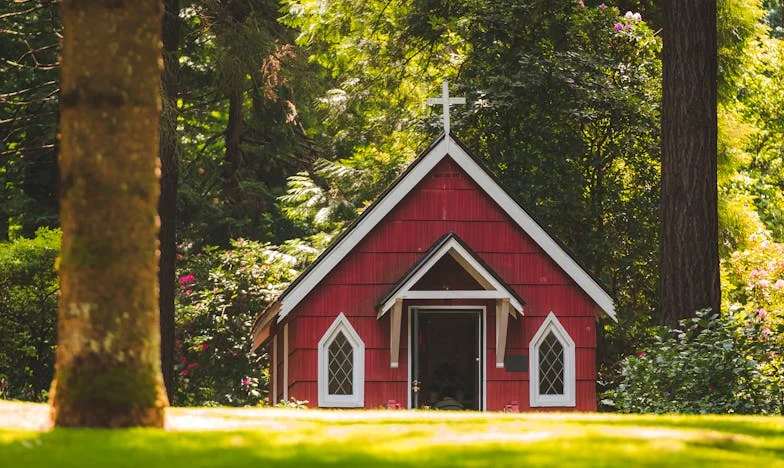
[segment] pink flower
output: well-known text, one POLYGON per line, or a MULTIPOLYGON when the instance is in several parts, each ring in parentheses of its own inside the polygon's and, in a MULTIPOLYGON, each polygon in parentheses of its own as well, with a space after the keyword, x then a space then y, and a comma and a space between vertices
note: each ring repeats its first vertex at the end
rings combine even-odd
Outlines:
POLYGON ((178 280, 180 284, 187 284, 195 281, 196 277, 192 274, 188 274, 179 278, 179 280, 178 280))
POLYGON ((762 333, 766 339, 767 338, 771 335, 771 332, 769 328, 764 328, 762 331, 762 333))
POLYGON ((760 276, 760 271, 756 269, 753 269, 750 273, 751 278, 755 278, 758 276, 760 276))
POLYGON ((196 362, 190 362, 186 368, 187 369, 192 369, 197 367, 200 365, 196 362))
POLYGON ((241 380, 241 385, 246 388, 250 386, 250 379, 246 377, 241 380))
POLYGON ((176 257, 178 260, 182 260, 184 258, 182 254, 178 253, 176 256, 176 257))
POLYGON ((201 350, 204 351, 207 349, 208 349, 208 344, 204 343, 202 343, 201 346, 201 350))
POLYGON ((584 2, 583 0, 579 0, 578 5, 581 7, 585 7, 584 2))
POLYGON ((642 351, 640 351, 636 353, 638 357, 644 357, 646 354, 646 352, 642 351))
POLYGON ((607 8, 607 5, 603 3, 599 5, 599 8, 603 10, 607 8))
POLYGON ((624 28, 623 24, 619 23, 615 23, 614 27, 616 31, 622 31, 624 28))
POLYGON ((187 362, 187 358, 185 356, 181 356, 179 360, 180 360, 181 363, 183 363, 187 362))
POLYGON ((186 295, 190 295, 192 292, 192 290, 186 290, 185 293, 186 295))
POLYGON ((631 24, 626 24, 624 28, 625 29, 633 29, 634 26, 630 23, 631 24))
POLYGON ((774 283, 773 288, 779 290, 784 289, 784 279, 779 279, 774 283))
POLYGON ((183 369, 180 373, 181 376, 186 376, 188 375, 188 371, 187 369, 183 369))
POLYGON ((767 314, 766 310, 764 308, 760 308, 758 311, 758 317, 760 320, 764 320, 766 318, 767 314))
POLYGON ((770 286, 770 282, 768 280, 764 279, 759 281, 758 281, 757 285, 761 288, 766 288, 770 286))

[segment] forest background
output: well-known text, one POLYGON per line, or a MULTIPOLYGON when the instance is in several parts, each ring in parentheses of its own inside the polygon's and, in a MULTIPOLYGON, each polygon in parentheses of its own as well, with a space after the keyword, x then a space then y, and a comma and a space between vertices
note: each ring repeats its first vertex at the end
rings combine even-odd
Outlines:
MULTIPOLYGON (((177 268, 161 282, 162 316, 173 319, 170 336, 164 330, 164 369, 173 405, 257 405, 266 397, 266 352, 250 353, 249 330, 254 316, 391 182, 440 131, 439 113, 423 104, 448 79, 454 95, 465 95, 469 104, 453 109, 453 132, 498 175, 504 186, 606 285, 616 300, 619 322, 602 321, 599 345, 600 388, 606 410, 782 412, 780 344, 784 319, 784 55, 784 1, 720 0, 718 20, 719 213, 722 286, 722 314, 700 313, 677 334, 663 329, 658 307, 658 254, 660 173, 662 2, 651 0, 609 2, 536 0, 464 1, 166 0, 161 148, 164 191, 160 210, 163 226, 162 261, 177 268)), ((56 259, 59 252, 57 142, 60 22, 54 0, 15 0, 0 7, 0 301, 0 397, 38 401, 46 398, 53 371, 57 293, 56 259)))

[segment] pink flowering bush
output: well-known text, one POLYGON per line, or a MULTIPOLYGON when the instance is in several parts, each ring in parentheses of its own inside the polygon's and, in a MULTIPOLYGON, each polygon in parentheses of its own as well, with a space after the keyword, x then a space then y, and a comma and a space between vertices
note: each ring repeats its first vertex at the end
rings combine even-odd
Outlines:
POLYGON ((751 235, 744 250, 733 252, 729 259, 722 261, 722 300, 736 316, 747 317, 762 313, 766 321, 774 328, 784 322, 784 244, 773 242, 768 232, 760 232, 751 235))
POLYGON ((735 252, 722 263, 723 310, 720 315, 706 311, 698 311, 695 318, 682 321, 678 330, 662 329, 653 346, 627 358, 624 363, 621 381, 617 388, 607 394, 606 404, 624 412, 737 413, 783 414, 784 410, 784 278, 784 244, 772 242, 768 233, 756 233, 750 238, 746 250, 735 252))
POLYGON ((232 242, 230 250, 211 248, 195 254, 185 254, 179 261, 178 292, 176 304, 176 369, 177 387, 175 405, 255 405, 265 398, 267 378, 265 371, 268 356, 262 351, 250 353, 250 330, 255 317, 293 278, 303 263, 303 258, 284 253, 270 245, 240 239, 232 242))

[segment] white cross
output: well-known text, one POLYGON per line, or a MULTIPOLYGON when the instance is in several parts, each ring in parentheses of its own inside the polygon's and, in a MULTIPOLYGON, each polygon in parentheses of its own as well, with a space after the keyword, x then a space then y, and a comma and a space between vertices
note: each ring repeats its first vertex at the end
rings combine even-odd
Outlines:
POLYGON ((443 107, 443 117, 444 133, 449 136, 450 130, 450 105, 459 104, 465 104, 466 102, 465 97, 451 98, 449 97, 448 82, 444 81, 442 85, 442 98, 427 98, 427 105, 436 105, 441 104, 443 107))

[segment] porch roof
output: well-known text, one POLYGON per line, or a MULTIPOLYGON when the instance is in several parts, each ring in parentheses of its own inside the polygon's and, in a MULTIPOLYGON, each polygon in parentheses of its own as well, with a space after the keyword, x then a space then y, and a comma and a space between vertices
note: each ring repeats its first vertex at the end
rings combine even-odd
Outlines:
POLYGON ((511 306, 522 315, 525 302, 522 298, 459 237, 453 232, 449 232, 436 241, 428 250, 377 303, 378 318, 391 309, 397 299, 451 298, 456 299, 509 299, 511 306), (412 287, 445 255, 450 255, 482 286, 483 290, 460 291, 456 290, 430 291, 413 291, 412 287))

